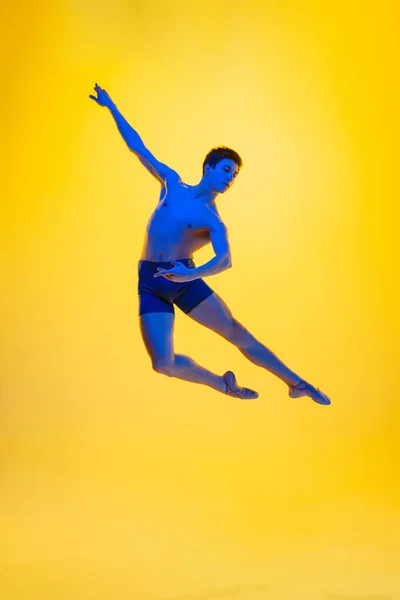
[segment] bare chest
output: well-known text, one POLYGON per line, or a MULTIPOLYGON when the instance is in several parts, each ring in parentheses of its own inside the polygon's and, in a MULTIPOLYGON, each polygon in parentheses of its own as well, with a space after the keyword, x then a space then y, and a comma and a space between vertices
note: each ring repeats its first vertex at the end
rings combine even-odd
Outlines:
POLYGON ((205 206, 201 201, 194 199, 189 189, 184 186, 179 184, 172 189, 165 192, 161 195, 159 204, 153 214, 152 222, 155 227, 168 233, 189 240, 197 240, 206 244, 210 239, 210 223, 212 216, 210 209, 205 206))

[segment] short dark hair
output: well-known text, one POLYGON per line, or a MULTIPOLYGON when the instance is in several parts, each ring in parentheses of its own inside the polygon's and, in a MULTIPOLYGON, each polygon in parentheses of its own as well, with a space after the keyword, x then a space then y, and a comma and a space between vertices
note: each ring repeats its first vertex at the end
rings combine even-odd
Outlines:
POLYGON ((205 173, 205 165, 208 164, 215 169, 216 164, 222 160, 227 158, 235 162, 239 166, 239 172, 243 165, 243 161, 237 152, 232 149, 225 146, 221 146, 213 148, 209 151, 204 160, 203 165, 203 176, 205 173))

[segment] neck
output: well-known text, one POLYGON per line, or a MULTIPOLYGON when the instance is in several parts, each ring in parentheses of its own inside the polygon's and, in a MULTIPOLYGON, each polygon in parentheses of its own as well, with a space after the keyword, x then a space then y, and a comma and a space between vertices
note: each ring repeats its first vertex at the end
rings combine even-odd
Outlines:
POLYGON ((214 191, 210 188, 207 177, 203 176, 202 180, 199 183, 195 188, 195 193, 194 198, 199 199, 203 202, 208 206, 212 206, 215 204, 215 200, 219 193, 214 191))

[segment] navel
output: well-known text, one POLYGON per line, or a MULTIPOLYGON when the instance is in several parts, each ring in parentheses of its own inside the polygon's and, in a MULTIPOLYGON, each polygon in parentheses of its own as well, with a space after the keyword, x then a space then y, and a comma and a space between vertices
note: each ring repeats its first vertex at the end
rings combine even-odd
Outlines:
POLYGON ((188 228, 192 228, 192 225, 190 224, 188 224, 188 228))

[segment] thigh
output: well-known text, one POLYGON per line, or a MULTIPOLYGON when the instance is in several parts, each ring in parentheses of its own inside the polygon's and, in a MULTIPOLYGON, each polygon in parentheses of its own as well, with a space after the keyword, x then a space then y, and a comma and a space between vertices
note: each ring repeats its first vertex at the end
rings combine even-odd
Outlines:
POLYGON ((183 286, 182 290, 176 297, 174 301, 175 305, 186 314, 190 313, 207 298, 213 294, 213 290, 205 283, 203 279, 196 279, 183 286))
POLYGON ((210 296, 203 301, 190 312, 188 316, 209 329, 217 333, 229 341, 234 341, 237 337, 239 332, 242 327, 234 318, 229 308, 223 300, 214 292, 210 296))
POLYGON ((158 312, 154 313, 147 313, 140 316, 140 329, 145 346, 154 366, 171 365, 174 361, 174 347, 173 342, 174 314, 169 312, 158 312))

